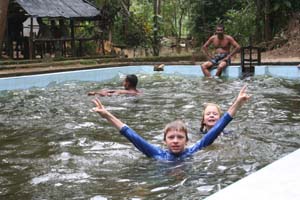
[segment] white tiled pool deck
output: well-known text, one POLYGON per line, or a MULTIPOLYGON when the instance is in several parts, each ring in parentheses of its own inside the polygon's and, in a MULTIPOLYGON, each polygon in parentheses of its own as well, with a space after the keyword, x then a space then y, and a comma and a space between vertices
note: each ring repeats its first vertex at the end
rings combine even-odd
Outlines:
MULTIPOLYGON (((286 156, 237 182, 210 196, 205 200, 266 200, 270 199, 275 200, 296 200, 300 199, 300 149, 286 156)), ((157 72, 153 71, 153 66, 146 65, 148 66, 134 66, 106 68, 55 73, 36 75, 5 78, 0 78, 0 91, 7 90, 12 90, 27 89, 33 87, 47 87, 49 84, 75 80, 84 81, 96 81, 100 82, 110 80, 120 74, 152 74, 157 73, 203 77, 203 74, 199 66, 189 66, 183 65, 169 66, 165 66, 163 72, 157 72)), ((256 66, 254 76, 262 76, 266 75, 291 79, 300 80, 300 68, 296 66, 256 66)), ((224 71, 223 76, 230 78, 237 78, 241 77, 241 70, 239 66, 230 66, 224 71)), ((215 70, 211 73, 214 74, 215 70)))

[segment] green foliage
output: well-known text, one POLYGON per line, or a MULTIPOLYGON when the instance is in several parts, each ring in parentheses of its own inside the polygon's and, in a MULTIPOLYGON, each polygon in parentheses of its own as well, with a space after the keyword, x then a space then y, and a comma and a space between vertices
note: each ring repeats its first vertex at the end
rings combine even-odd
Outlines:
POLYGON ((132 17, 130 17, 127 26, 126 31, 127 29, 126 33, 125 33, 123 21, 118 19, 115 24, 113 32, 113 39, 114 43, 119 45, 121 46, 125 46, 129 48, 136 48, 139 46, 146 46, 147 41, 147 37, 149 37, 149 35, 146 24, 142 21, 137 21, 140 19, 132 19, 132 17))
MULTIPOLYGON (((132 47, 136 47, 140 46, 148 48, 152 45, 153 37, 153 17, 154 19, 153 6, 152 1, 147 0, 143 0, 141 1, 132 1, 132 5, 130 10, 131 14, 129 22, 129 33, 128 31, 130 41, 127 41, 127 45, 131 46, 132 47)), ((158 23, 162 25, 162 21, 160 17, 158 17, 158 23)))
POLYGON ((231 1, 209 0, 188 0, 191 8, 191 14, 190 18, 191 20, 189 24, 187 25, 190 27, 192 35, 194 35, 195 38, 202 43, 207 40, 208 37, 214 32, 217 20, 218 19, 224 21, 225 21, 227 17, 226 14, 228 10, 237 10, 242 7, 241 6, 241 2, 242 0, 231 1))
POLYGON ((245 46, 249 45, 250 41, 250 36, 252 39, 255 33, 255 18, 256 20, 255 11, 255 7, 253 3, 248 5, 248 6, 238 10, 231 9, 226 12, 224 16, 226 17, 226 20, 223 22, 225 27, 226 33, 233 36, 238 42, 240 45, 245 46))
POLYGON ((79 23, 81 24, 77 24, 78 29, 77 27, 76 31, 76 37, 91 37, 95 35, 95 25, 93 21, 84 21, 82 22, 79 23))
POLYGON ((293 12, 299 12, 300 10, 300 1, 298 0, 269 0, 271 5, 271 9, 269 15, 270 13, 272 31, 273 35, 274 35, 279 32, 285 27, 293 12))
POLYGON ((165 1, 161 9, 162 9, 162 13, 163 23, 162 27, 163 35, 167 37, 170 36, 174 36, 178 37, 180 33, 180 31, 184 35, 188 35, 190 32, 188 28, 187 24, 189 20, 190 4, 190 2, 185 0, 168 0, 170 1, 165 1))
POLYGON ((121 46, 125 46, 129 48, 136 48, 140 46, 146 47, 149 42, 149 38, 152 33, 152 20, 151 20, 153 16, 152 11, 152 4, 147 1, 142 1, 143 3, 135 1, 131 1, 132 4, 130 8, 130 16, 125 15, 120 11, 115 17, 112 32, 113 43, 121 46))
MULTIPOLYGON (((154 41, 154 17, 156 17, 159 31, 156 32, 159 40, 163 37, 193 36, 197 42, 199 47, 214 32, 216 24, 220 22, 224 24, 226 33, 233 36, 240 44, 244 46, 249 44, 249 38, 255 34, 257 38, 263 40, 266 34, 265 30, 270 27, 272 36, 284 29, 292 13, 296 12, 300 12, 300 0, 266 0, 262 1, 254 0, 229 0, 225 1, 219 0, 169 0, 167 1, 161 0, 161 15, 154 16, 153 6, 154 0, 130 0, 130 15, 129 17, 120 2, 128 2, 124 0, 90 0, 94 3, 103 11, 102 19, 100 27, 104 34, 104 37, 108 37, 109 30, 112 30, 113 36, 113 43, 133 48, 140 47, 151 48, 154 41), (270 10, 266 10, 268 2, 270 6, 270 10), (271 19, 268 21, 264 20, 267 16, 271 19)), ((90 26, 87 26, 86 31, 88 35, 90 26)))
MULTIPOLYGON (((97 43, 94 41, 86 41, 82 43, 81 52, 83 55, 84 56, 92 55, 96 55, 97 43)), ((78 50, 77 54, 79 54, 79 43, 76 43, 76 47, 77 45, 76 49, 78 50)))

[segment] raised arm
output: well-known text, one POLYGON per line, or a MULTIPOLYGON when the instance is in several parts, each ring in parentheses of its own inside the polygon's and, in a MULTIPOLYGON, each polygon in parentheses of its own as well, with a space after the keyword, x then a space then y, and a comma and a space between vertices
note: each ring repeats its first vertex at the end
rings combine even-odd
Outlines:
POLYGON ((93 111, 98 113, 115 127, 119 130, 121 134, 127 138, 136 148, 146 155, 146 156, 155 158, 160 159, 161 156, 163 151, 159 148, 151 144, 139 135, 133 130, 127 126, 120 120, 113 115, 108 111, 105 109, 100 100, 96 98, 91 101, 97 106, 93 108, 93 111))
POLYGON ((130 95, 134 96, 139 94, 141 93, 137 90, 101 90, 97 91, 92 91, 88 93, 89 96, 94 95, 106 96, 119 95, 130 95))
POLYGON ((102 104, 100 100, 97 98, 92 100, 96 107, 93 108, 93 111, 98 113, 109 122, 115 127, 119 130, 125 125, 122 121, 117 118, 108 111, 105 108, 102 104))
POLYGON ((234 116, 240 107, 242 107, 248 100, 251 96, 246 93, 247 86, 245 86, 247 85, 243 86, 235 100, 228 110, 227 112, 229 113, 231 117, 235 117, 234 116))
POLYGON ((100 90, 98 91, 94 91, 88 92, 88 94, 89 96, 94 95, 106 96, 110 96, 115 93, 116 93, 116 90, 100 90))

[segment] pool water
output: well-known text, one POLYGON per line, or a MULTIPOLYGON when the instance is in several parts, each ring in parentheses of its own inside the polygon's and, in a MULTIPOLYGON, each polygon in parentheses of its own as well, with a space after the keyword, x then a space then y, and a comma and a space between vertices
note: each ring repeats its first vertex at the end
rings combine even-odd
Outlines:
POLYGON ((243 79, 208 79, 191 76, 167 75, 158 73, 146 74, 137 74, 139 78, 139 88, 143 91, 143 95, 136 97, 121 96, 101 97, 102 102, 110 111, 152 143, 163 147, 163 129, 165 124, 178 118, 184 119, 189 128, 190 143, 194 143, 202 137, 199 133, 201 113, 206 102, 217 102, 225 112, 243 85, 247 84, 252 98, 237 114, 235 118, 225 129, 232 131, 231 135, 221 136, 209 147, 199 152, 184 162, 176 163, 167 163, 155 161, 146 157, 96 113, 90 111, 93 106, 91 102, 93 97, 87 96, 88 91, 104 88, 120 89, 124 75, 120 74, 109 81, 101 83, 93 81, 69 81, 57 84, 53 83, 47 87, 5 91, 0 91, 0 199, 90 199, 94 200, 111 199, 202 199, 254 172, 300 147, 300 81, 265 76, 243 79))

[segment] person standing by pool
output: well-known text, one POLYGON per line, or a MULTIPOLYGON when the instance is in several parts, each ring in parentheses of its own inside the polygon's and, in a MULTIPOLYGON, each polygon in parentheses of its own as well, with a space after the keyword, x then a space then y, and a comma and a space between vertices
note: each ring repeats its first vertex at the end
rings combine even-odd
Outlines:
POLYGON ((217 66, 217 70, 216 75, 217 77, 221 76, 223 69, 225 69, 229 64, 232 56, 236 54, 239 50, 240 46, 231 35, 224 34, 224 26, 220 24, 216 26, 216 31, 214 35, 210 37, 202 47, 202 50, 209 59, 209 60, 202 64, 201 67, 203 74, 207 77, 211 77, 210 69, 214 66, 218 65, 217 66), (214 54, 214 56, 210 53, 208 49, 210 45, 213 45, 215 49, 214 54), (235 47, 234 48, 232 52, 230 52, 231 46, 235 47))
POLYGON ((182 160, 190 156, 201 149, 213 143, 214 141, 226 126, 233 118, 237 111, 250 97, 246 92, 246 86, 244 86, 239 93, 239 94, 234 102, 228 110, 208 132, 204 137, 191 147, 187 148, 186 147, 188 140, 188 136, 187 129, 185 125, 181 120, 177 120, 170 123, 165 126, 164 133, 164 142, 167 146, 167 150, 164 150, 149 143, 139 135, 132 129, 125 124, 108 111, 104 107, 99 99, 93 99, 93 103, 97 106, 93 108, 93 111, 98 113, 120 131, 121 134, 126 137, 129 141, 133 143, 135 147, 147 156, 153 158, 157 160, 168 161, 173 161, 182 160))
POLYGON ((108 96, 124 94, 129 95, 137 95, 141 93, 142 92, 137 89, 138 80, 137 76, 134 74, 130 74, 132 75, 127 75, 123 82, 124 90, 106 90, 92 91, 87 94, 89 95, 93 95, 108 96))

